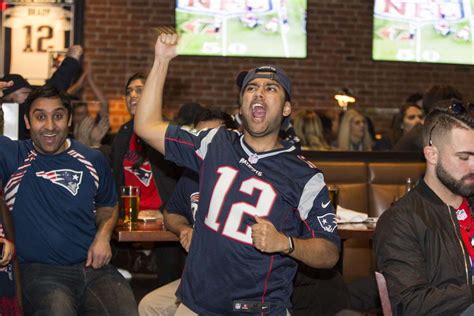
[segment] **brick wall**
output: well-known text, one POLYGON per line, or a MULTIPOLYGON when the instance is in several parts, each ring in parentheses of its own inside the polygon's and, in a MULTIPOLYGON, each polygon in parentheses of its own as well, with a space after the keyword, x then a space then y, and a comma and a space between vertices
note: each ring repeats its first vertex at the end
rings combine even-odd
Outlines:
MULTIPOLYGON (((411 93, 424 90, 433 84, 450 84, 456 87, 468 98, 474 99, 473 79, 474 66, 382 62, 371 61, 373 0, 308 0, 308 59, 278 59, 199 57, 176 57, 170 69, 165 95, 165 104, 171 111, 186 101, 197 101, 207 105, 231 107, 235 104, 237 90, 234 83, 234 76, 242 69, 247 69, 261 63, 273 63, 283 67, 293 80, 295 108, 310 107, 335 107, 333 96, 335 88, 345 86, 351 88, 357 97, 359 108, 379 108, 368 112, 380 116, 383 120, 375 119, 377 128, 382 128, 382 122, 388 122, 391 111, 382 109, 397 107, 411 93)), ((87 0, 84 27, 84 42, 86 59, 91 62, 96 79, 110 99, 120 100, 127 77, 137 71, 146 71, 151 65, 155 37, 152 28, 159 25, 174 25, 174 1, 138 0, 87 0)), ((87 97, 92 98, 88 90, 87 97)))

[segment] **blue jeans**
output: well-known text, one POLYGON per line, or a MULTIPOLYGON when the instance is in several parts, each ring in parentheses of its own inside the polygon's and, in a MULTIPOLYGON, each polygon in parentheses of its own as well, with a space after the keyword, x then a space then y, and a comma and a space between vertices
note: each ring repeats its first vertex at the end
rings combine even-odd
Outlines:
POLYGON ((110 315, 120 315, 129 316, 138 315, 136 302, 133 293, 129 284, 113 266, 107 265, 99 269, 86 268, 83 263, 70 266, 57 266, 44 264, 32 263, 30 264, 21 264, 21 277, 25 315, 110 315))

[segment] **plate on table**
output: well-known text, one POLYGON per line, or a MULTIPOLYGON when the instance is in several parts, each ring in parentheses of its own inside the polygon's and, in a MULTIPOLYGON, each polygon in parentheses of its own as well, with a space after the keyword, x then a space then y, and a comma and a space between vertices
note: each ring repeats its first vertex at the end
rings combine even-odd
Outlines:
POLYGON ((163 220, 163 216, 161 212, 158 210, 141 210, 138 214, 138 220, 140 220, 146 222, 155 221, 159 220, 162 221, 163 220))

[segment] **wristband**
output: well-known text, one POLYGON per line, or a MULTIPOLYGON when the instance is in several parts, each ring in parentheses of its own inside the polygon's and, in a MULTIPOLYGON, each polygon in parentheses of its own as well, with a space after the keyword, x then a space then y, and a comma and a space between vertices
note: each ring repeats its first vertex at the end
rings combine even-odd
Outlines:
POLYGON ((288 239, 288 250, 282 254, 288 255, 291 254, 294 250, 295 249, 294 246, 294 241, 292 237, 293 236, 286 236, 288 239))

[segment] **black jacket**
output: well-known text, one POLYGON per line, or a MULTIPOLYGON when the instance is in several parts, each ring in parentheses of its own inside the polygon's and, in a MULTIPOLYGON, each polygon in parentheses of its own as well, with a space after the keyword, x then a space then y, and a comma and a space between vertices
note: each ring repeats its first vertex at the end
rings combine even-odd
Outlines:
MULTIPOLYGON (((162 200, 162 209, 166 204, 175 188, 176 182, 181 173, 181 169, 173 163, 165 160, 163 155, 149 146, 145 143, 143 143, 146 155, 150 162, 154 181, 162 200)), ((111 158, 115 182, 118 190, 120 186, 124 184, 123 161, 125 155, 128 151, 130 140, 133 134, 133 119, 122 126, 114 138, 111 151, 111 158)))
MULTIPOLYGON (((469 255, 463 243, 460 232, 455 210, 442 202, 440 198, 421 179, 417 186, 382 215, 378 221, 374 239, 374 249, 377 261, 377 267, 384 275, 387 280, 388 290, 394 315, 458 315, 473 303, 473 287, 471 283, 472 276, 469 255)), ((472 210, 474 203, 474 197, 470 197, 469 202, 472 210)))

